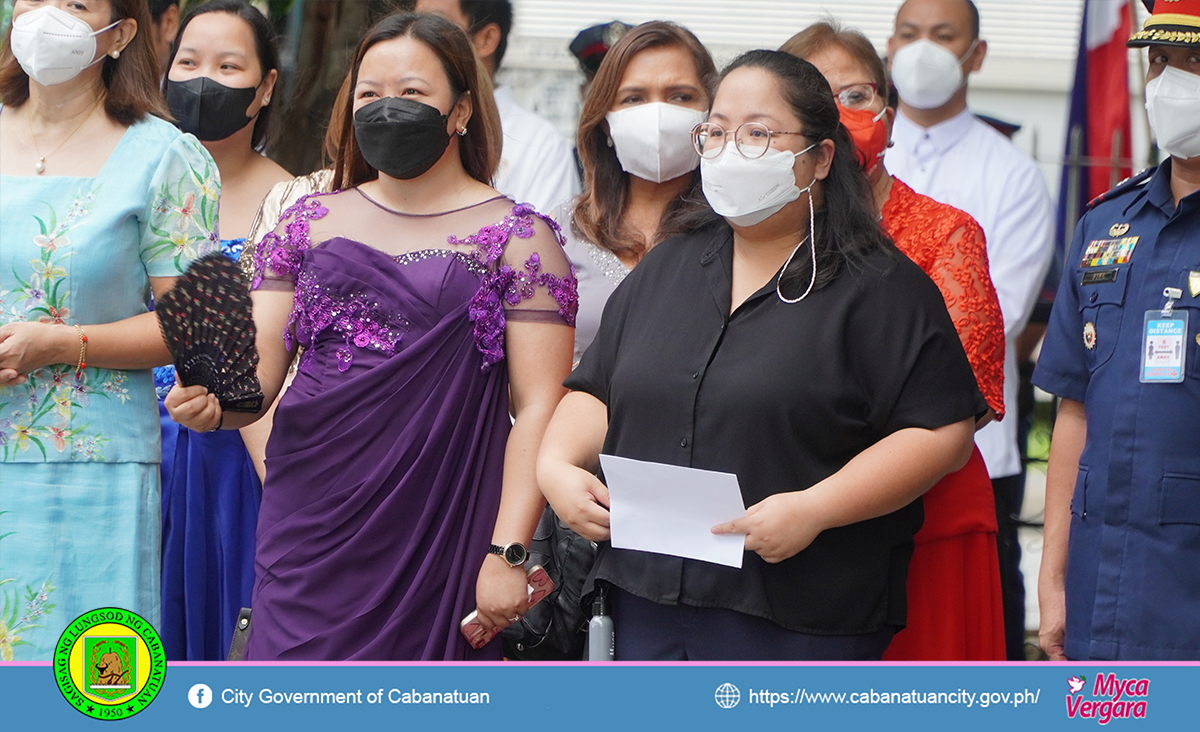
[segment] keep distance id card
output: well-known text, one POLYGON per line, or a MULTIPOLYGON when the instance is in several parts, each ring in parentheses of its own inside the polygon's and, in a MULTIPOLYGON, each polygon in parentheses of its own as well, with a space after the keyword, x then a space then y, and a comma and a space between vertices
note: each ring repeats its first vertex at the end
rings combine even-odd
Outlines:
POLYGON ((1186 335, 1188 331, 1188 310, 1174 311, 1167 316, 1160 310, 1152 310, 1145 313, 1143 333, 1140 380, 1141 383, 1182 383, 1184 379, 1186 355, 1186 335))

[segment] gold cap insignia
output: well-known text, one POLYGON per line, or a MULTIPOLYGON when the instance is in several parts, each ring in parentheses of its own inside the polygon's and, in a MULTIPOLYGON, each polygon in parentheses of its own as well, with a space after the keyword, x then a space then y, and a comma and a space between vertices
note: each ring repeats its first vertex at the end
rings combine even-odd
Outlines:
POLYGON ((1113 237, 1118 237, 1122 236, 1129 231, 1130 225, 1127 223, 1118 223, 1111 226, 1108 234, 1113 237))
POLYGON ((1084 346, 1089 350, 1093 350, 1095 348, 1097 335, 1095 325, 1091 321, 1084 324, 1083 333, 1084 346))
POLYGON ((1189 271, 1188 284, 1189 291, 1192 297, 1200 297, 1200 271, 1189 271))

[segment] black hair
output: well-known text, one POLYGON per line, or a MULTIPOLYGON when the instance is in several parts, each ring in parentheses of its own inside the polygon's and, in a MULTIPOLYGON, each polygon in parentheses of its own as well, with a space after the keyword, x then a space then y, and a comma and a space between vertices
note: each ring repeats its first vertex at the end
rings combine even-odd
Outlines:
MULTIPOLYGON (((733 70, 745 67, 762 69, 773 76, 785 101, 802 124, 804 135, 811 144, 832 139, 835 149, 828 175, 820 183, 823 194, 823 208, 815 213, 817 234, 810 241, 816 243, 817 271, 813 289, 817 290, 835 279, 844 266, 861 266, 872 254, 897 251, 880 225, 869 183, 861 168, 854 143, 840 120, 839 112, 828 81, 812 64, 785 52, 766 50, 752 50, 737 57, 721 74, 721 81, 733 70)), ((811 274, 811 258, 805 245, 780 277, 780 286, 794 296, 806 290, 811 274)))
MULTIPOLYGON (((260 11, 243 0, 210 0, 189 11, 181 23, 173 44, 167 65, 168 73, 174 62, 186 29, 192 20, 199 15, 212 12, 225 12, 240 18, 250 26, 253 34, 263 80, 271 70, 280 70, 278 43, 275 32, 271 24, 260 11)), ((274 105, 266 105, 260 109, 252 135, 252 145, 256 150, 265 151, 270 139, 272 112, 274 105)), ((164 91, 168 75, 164 74, 162 83, 164 91)))
POLYGON ((162 16, 169 7, 179 5, 179 0, 148 0, 148 4, 152 21, 157 24, 161 22, 162 16))
POLYGON ((498 70, 507 48, 508 39, 513 23, 513 9, 510 0, 459 0, 460 10, 467 17, 469 24, 467 34, 473 36, 489 24, 496 24, 500 32, 500 38, 494 56, 494 68, 498 70))

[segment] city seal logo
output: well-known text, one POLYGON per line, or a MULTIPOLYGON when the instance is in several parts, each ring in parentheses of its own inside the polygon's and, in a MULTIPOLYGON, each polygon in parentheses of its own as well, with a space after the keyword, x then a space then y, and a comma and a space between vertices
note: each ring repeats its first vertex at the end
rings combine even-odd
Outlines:
POLYGON ((61 635, 55 648, 53 666, 56 683, 67 702, 84 715, 101 720, 118 720, 134 716, 148 706, 157 696, 165 680, 166 662, 162 642, 154 628, 137 614, 118 608, 102 608, 85 613, 73 621, 61 635))

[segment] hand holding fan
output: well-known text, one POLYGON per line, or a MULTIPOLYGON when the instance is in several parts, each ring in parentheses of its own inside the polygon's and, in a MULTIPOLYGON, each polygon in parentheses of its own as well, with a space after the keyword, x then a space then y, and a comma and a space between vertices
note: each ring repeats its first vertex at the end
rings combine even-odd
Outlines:
POLYGON ((200 385, 217 397, 223 410, 238 412, 258 412, 264 398, 257 375, 258 355, 255 344, 256 333, 249 290, 236 264, 218 251, 194 262, 189 270, 156 305, 155 309, 166 344, 173 358, 178 382, 183 386, 200 385))

